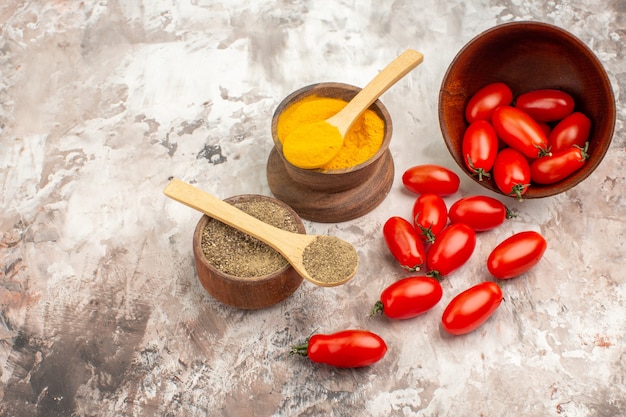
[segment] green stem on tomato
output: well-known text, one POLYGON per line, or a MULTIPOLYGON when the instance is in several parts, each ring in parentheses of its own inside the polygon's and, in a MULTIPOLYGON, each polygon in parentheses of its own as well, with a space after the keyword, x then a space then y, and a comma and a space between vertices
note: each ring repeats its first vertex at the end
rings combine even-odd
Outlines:
POLYGON ((551 147, 545 148, 535 144, 534 146, 538 149, 539 153, 538 152, 538 157, 549 156, 550 156, 552 155, 551 151, 551 147))
POLYGON ((290 352, 290 354, 298 354, 298 355, 306 357, 308 352, 308 341, 302 344, 293 346, 290 352))
POLYGON ((483 177, 489 178, 492 176, 489 172, 482 168, 476 168, 473 163, 471 159, 469 154, 466 155, 468 164, 470 167, 470 169, 474 171, 473 173, 478 176, 478 181, 482 181, 483 177))
POLYGON ((522 202, 523 200, 522 193, 524 192, 525 188, 529 186, 529 184, 515 184, 512 188, 510 193, 509 194, 509 195, 518 197, 518 201, 522 202))
POLYGON ((440 281, 444 278, 443 277, 439 271, 435 270, 430 270, 426 275, 439 281, 440 281))
POLYGON ((435 240, 435 236, 432 232, 432 222, 431 225, 427 228, 423 227, 423 226, 418 224, 418 226, 422 235, 424 236, 425 240, 429 243, 434 243, 435 240))
POLYGON ((517 213, 513 211, 507 207, 505 205, 506 215, 506 219, 510 219, 515 218, 517 217, 517 213))
POLYGON ((375 303, 373 308, 371 312, 370 311, 370 316, 373 316, 379 313, 381 313, 382 314, 384 310, 384 306, 382 302, 380 300, 375 303))
POLYGON ((577 145, 572 145, 575 147, 581 150, 581 160, 579 160, 579 162, 583 162, 589 158, 588 148, 589 144, 588 140, 586 143, 585 141, 584 147, 581 147, 577 145))
POLYGON ((415 265, 412 267, 411 267, 407 265, 402 265, 400 266, 409 272, 417 272, 421 270, 420 265, 415 265))

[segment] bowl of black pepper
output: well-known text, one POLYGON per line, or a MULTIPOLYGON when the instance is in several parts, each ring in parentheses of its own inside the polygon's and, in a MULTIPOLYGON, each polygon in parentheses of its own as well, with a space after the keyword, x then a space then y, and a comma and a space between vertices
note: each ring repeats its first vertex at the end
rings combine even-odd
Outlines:
MULTIPOLYGON (((266 308, 283 301, 295 292, 304 280, 277 251, 255 238, 221 222, 204 215, 197 224, 193 236, 193 250, 196 270, 200 283, 211 296, 222 303, 236 308, 250 310, 266 308)), ((224 200, 250 215, 268 224, 287 231, 305 234, 306 230, 300 217, 291 207, 279 200, 267 196, 252 194, 245 194, 228 198, 224 200)))

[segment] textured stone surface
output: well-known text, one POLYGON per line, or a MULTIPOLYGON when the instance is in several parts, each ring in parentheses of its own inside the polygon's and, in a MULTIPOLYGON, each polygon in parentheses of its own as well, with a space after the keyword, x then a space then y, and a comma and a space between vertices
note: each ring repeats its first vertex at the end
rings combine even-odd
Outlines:
MULTIPOLYGON (((624 271, 626 202, 625 185, 626 4, 621 0, 383 1, 120 1, 6 0, 0 7, 0 410, 2 416, 529 416, 618 416, 626 412, 626 275, 624 271), (443 283, 444 299, 430 313, 410 321, 396 322, 366 316, 384 287, 404 275, 388 254, 381 236, 382 223, 391 215, 409 216, 414 197, 402 189, 400 175, 409 166, 430 162, 457 169, 441 140, 437 117, 438 89, 445 70, 457 51, 477 33, 499 23, 529 19, 563 26, 589 45, 605 66, 615 91, 619 114, 612 146, 596 173, 570 192, 553 198, 508 203, 520 217, 479 236, 477 248, 469 262, 443 283), (424 53, 425 62, 382 97, 395 122, 392 149, 397 173, 391 192, 378 208, 360 219, 339 224, 305 223, 309 233, 334 234, 355 244, 361 257, 358 275, 344 287, 318 288, 306 282, 289 300, 263 311, 244 312, 221 305, 205 293, 195 277, 190 241, 199 213, 167 199, 160 193, 170 177, 182 178, 221 197, 245 193, 270 194, 264 169, 271 146, 270 119, 277 104, 294 89, 318 81, 339 81, 361 86, 408 46, 424 53), (540 264, 524 276, 503 284, 506 300, 490 321, 471 335, 450 338, 440 328, 439 319, 447 301, 458 292, 489 277, 483 262, 496 243, 520 230, 538 230, 548 239, 549 248, 540 264), (383 336, 390 348, 383 360, 367 369, 337 370, 289 355, 289 348, 314 332, 331 332, 348 328, 367 328, 383 336)), ((445 201, 482 191, 465 177, 459 193, 445 201)))

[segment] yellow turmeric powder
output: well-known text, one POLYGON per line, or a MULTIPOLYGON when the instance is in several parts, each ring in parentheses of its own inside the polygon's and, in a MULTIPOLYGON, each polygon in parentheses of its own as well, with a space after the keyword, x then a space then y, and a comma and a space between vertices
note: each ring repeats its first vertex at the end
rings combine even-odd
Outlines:
MULTIPOLYGON (((384 121, 373 111, 368 109, 355 121, 347 133, 342 146, 337 155, 329 162, 323 165, 320 169, 327 170, 348 168, 362 163, 373 156, 381 146, 384 135, 384 121)), ((348 103, 342 99, 321 97, 313 95, 300 100, 286 108, 278 119, 277 130, 279 140, 283 143, 286 137, 297 128, 306 124, 313 124, 327 119, 340 111, 348 103)), ((320 158, 320 155, 313 155, 313 158, 320 158)), ((308 161, 300 161, 304 166, 308 161)))
POLYGON ((312 123, 304 124, 291 131, 283 141, 283 153, 286 159, 295 166, 306 169, 320 168, 329 163, 338 153, 342 148, 344 140, 338 128, 323 120, 312 123))

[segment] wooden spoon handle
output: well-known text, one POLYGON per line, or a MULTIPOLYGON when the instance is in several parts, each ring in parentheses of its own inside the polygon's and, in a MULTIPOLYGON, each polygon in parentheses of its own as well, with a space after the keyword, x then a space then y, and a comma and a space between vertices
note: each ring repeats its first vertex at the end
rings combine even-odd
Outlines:
POLYGON ((423 55, 415 50, 408 49, 391 62, 368 83, 341 111, 327 120, 331 124, 337 127, 344 137, 355 119, 359 117, 369 106, 394 84, 423 61, 423 55))
POLYGON ((187 183, 173 178, 163 191, 170 198, 248 234, 264 242, 275 249, 283 255, 291 255, 291 253, 285 254, 285 249, 294 244, 292 235, 299 236, 294 233, 290 233, 268 224, 240 210, 228 203, 187 183))
MULTIPOLYGON (((340 258, 338 272, 342 274, 329 280, 325 278, 320 280, 316 270, 308 271, 303 258, 305 250, 318 239, 322 240, 322 246, 334 238, 327 236, 310 235, 294 233, 274 227, 203 191, 185 182, 174 179, 165 188, 163 192, 167 196, 194 209, 250 235, 264 242, 282 254, 298 273, 305 279, 317 285, 324 286, 333 286, 342 284, 349 280, 356 272, 358 262, 352 263, 349 256, 345 258, 346 250, 345 246, 333 244, 325 247, 327 257, 321 260, 326 261, 340 258)), ((356 251, 351 248, 355 255, 356 251)))

